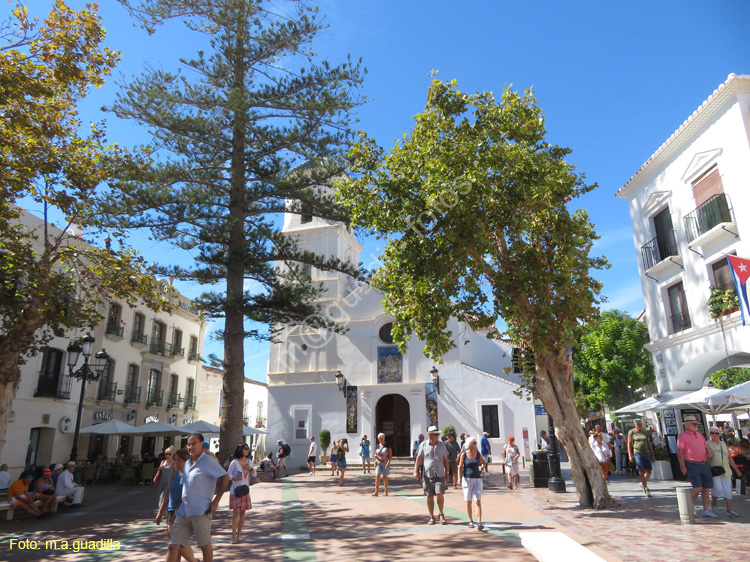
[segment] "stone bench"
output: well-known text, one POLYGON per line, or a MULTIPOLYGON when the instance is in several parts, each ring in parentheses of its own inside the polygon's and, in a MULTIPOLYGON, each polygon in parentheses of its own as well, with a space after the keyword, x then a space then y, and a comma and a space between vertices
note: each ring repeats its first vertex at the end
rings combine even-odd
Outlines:
MULTIPOLYGON (((0 503, 0 519, 7 520, 9 521, 13 519, 15 514, 15 508, 11 507, 8 501, 3 501, 5 502, 0 503)), ((57 512, 57 508, 59 503, 64 502, 67 496, 57 496, 56 500, 50 508, 50 511, 54 513, 57 512)), ((34 502, 37 507, 41 507, 42 502, 38 500, 34 502)), ((20 511, 26 514, 25 509, 20 511)))
POLYGON ((519 536, 524 547, 540 562, 557 562, 561 560, 574 560, 578 562, 604 562, 604 559, 561 532, 520 532, 519 536))

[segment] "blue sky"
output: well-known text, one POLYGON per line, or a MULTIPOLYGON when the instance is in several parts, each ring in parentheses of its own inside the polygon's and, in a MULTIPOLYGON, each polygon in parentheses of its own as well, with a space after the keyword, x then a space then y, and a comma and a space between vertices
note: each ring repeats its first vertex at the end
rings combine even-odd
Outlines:
MULTIPOLYGON (((602 238, 595 249, 609 259, 613 268, 596 274, 604 282, 605 308, 618 308, 637 315, 643 303, 627 204, 613 195, 730 73, 750 74, 749 0, 670 0, 617 3, 583 1, 571 2, 452 2, 437 0, 430 3, 395 1, 323 0, 318 3, 330 26, 314 47, 320 56, 338 63, 349 53, 355 58, 361 57, 369 72, 362 92, 373 100, 359 110, 360 127, 386 147, 411 127, 413 116, 423 110, 430 70, 437 70, 442 80, 457 79, 462 91, 501 90, 506 83, 520 90, 532 87, 545 114, 549 141, 574 149, 569 161, 600 187, 577 203, 588 211, 602 238)), ((100 12, 108 31, 107 44, 122 53, 118 82, 140 72, 145 61, 172 69, 178 56, 192 57, 199 45, 177 25, 169 25, 150 37, 135 27, 115 0, 100 0, 100 12)), ((149 140, 147 135, 130 122, 118 123, 112 115, 107 115, 109 139, 128 146, 149 140)), ((246 376, 265 381, 269 344, 246 343, 246 376)), ((98 108, 112 100, 117 88, 112 81, 92 94, 81 112, 88 119, 101 119, 98 108)), ((169 248, 138 235, 133 242, 150 259, 158 262, 169 248)), ((379 253, 376 240, 361 240, 366 250, 361 258, 368 266, 379 253)), ((177 288, 190 298, 198 295, 202 288, 176 283, 177 288)), ((204 352, 223 356, 221 344, 208 341, 204 352)), ((27 1, 35 16, 44 15, 36 10, 50 2, 27 1)), ((85 2, 69 0, 70 5, 79 9, 85 2)))

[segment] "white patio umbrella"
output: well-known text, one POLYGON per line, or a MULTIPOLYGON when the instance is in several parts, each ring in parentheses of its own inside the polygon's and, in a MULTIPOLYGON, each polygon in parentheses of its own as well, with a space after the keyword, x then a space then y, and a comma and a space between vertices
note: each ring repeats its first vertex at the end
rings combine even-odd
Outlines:
POLYGON ((750 408, 750 381, 749 381, 718 392, 709 397, 708 403, 713 406, 726 406, 726 410, 735 409, 746 409, 750 408))
POLYGON ((670 400, 661 405, 659 409, 680 408, 688 407, 700 410, 710 415, 714 416, 727 410, 727 405, 710 404, 709 399, 722 391, 713 387, 703 387, 700 389, 670 400))
POLYGON ((137 435, 153 435, 174 436, 183 435, 182 429, 174 425, 163 422, 151 422, 135 427, 130 434, 137 435))
POLYGON ((243 435, 245 436, 256 435, 266 435, 267 433, 268 432, 262 430, 248 427, 243 425, 243 435))
POLYGON ((220 432, 220 427, 218 426, 202 420, 200 420, 195 422, 182 426, 178 429, 182 430, 183 434, 198 433, 204 434, 211 433, 216 433, 220 432))
POLYGON ((620 408, 614 412, 615 414, 634 413, 646 412, 656 410, 660 408, 663 402, 653 397, 649 397, 634 403, 620 408))
POLYGON ((135 428, 133 426, 117 420, 111 420, 106 422, 86 427, 80 429, 79 434, 118 435, 126 435, 131 434, 135 428))

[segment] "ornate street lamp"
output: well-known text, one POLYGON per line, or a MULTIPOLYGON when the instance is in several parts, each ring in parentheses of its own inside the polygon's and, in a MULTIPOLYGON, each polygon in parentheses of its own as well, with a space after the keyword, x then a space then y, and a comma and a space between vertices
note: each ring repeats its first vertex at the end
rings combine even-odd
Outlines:
POLYGON ((341 372, 342 371, 337 371, 335 377, 339 390, 340 390, 344 393, 345 397, 347 393, 347 382, 344 376, 341 372))
POLYGON ((78 452, 78 441, 85 394, 85 390, 87 381, 95 382, 99 379, 106 365, 109 356, 104 349, 96 353, 95 358, 94 371, 92 372, 88 362, 91 356, 93 345, 96 339, 88 332, 82 339, 80 345, 74 341, 70 343, 67 349, 68 355, 67 360, 70 376, 77 379, 81 380, 81 391, 78 406, 78 410, 73 444, 70 456, 70 461, 76 461, 78 452), (74 371, 76 365, 81 354, 84 356, 84 362, 80 369, 74 371))
POLYGON ((434 365, 430 372, 432 379, 433 383, 435 384, 438 395, 440 394, 439 376, 438 371, 434 365))

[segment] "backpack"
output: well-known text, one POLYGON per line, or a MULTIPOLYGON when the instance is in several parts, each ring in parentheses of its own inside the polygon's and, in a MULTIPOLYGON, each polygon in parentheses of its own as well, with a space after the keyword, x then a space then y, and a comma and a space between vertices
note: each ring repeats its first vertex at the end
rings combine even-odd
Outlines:
POLYGON ((284 456, 288 457, 289 456, 291 455, 291 448, 289 444, 283 444, 282 448, 284 456))
POLYGON ((339 460, 343 460, 345 456, 345 452, 342 447, 337 450, 336 457, 336 459, 339 460))

